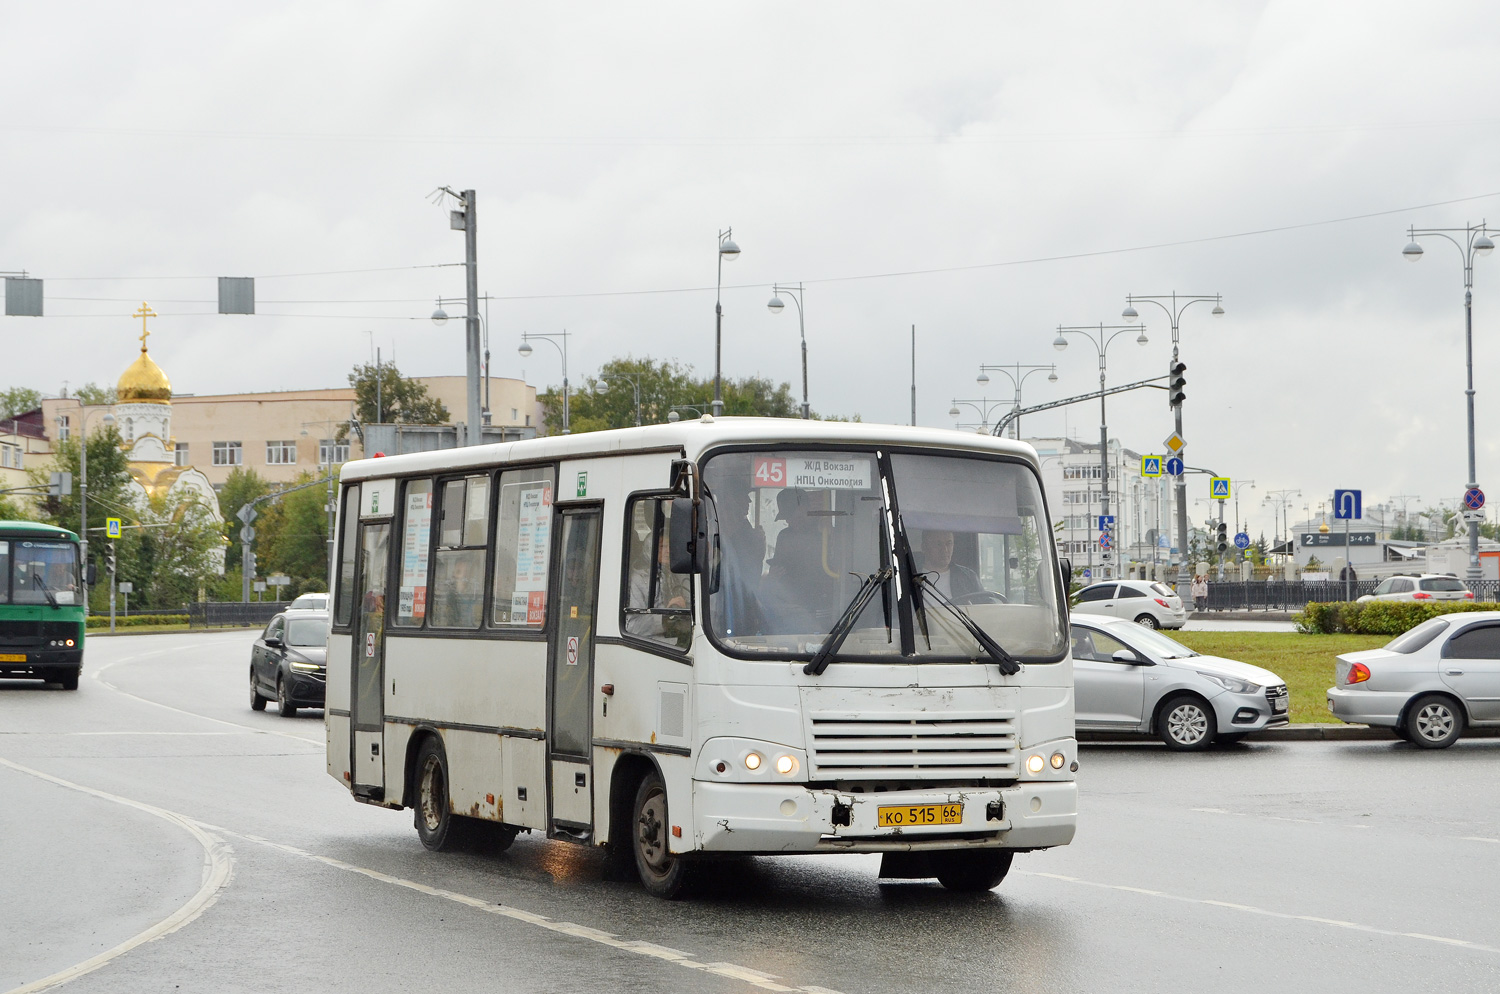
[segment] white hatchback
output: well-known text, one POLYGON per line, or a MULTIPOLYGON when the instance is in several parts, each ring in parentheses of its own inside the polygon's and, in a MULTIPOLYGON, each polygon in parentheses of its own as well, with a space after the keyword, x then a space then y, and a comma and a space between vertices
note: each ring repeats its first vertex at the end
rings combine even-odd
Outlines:
POLYGON ((1083 587, 1074 600, 1076 610, 1116 617, 1151 628, 1181 629, 1188 619, 1181 600, 1175 592, 1160 582, 1141 580, 1110 580, 1083 587))

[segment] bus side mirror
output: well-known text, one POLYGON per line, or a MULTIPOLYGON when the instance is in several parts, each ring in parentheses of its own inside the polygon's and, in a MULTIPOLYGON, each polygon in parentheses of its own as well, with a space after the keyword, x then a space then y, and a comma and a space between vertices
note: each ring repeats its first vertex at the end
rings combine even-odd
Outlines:
POLYGON ((90 561, 87 565, 85 576, 85 581, 89 586, 93 586, 97 584, 98 576, 98 570, 96 562, 90 561))
POLYGON ((671 463, 669 476, 670 480, 669 489, 674 495, 686 497, 691 496, 691 486, 692 464, 690 460, 684 459, 676 459, 671 463))
POLYGON ((672 500, 671 508, 669 544, 670 550, 670 571, 675 574, 691 574, 695 572, 696 560, 695 521, 696 509, 691 498, 677 497, 672 500))
POLYGON ((1059 563, 1061 574, 1064 598, 1066 598, 1070 592, 1072 579, 1072 567, 1070 558, 1060 558, 1059 563))

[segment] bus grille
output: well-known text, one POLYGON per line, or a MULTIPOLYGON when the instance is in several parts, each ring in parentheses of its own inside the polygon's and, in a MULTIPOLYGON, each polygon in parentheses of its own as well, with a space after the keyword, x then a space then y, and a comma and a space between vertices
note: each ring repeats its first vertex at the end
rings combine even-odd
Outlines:
POLYGON ((60 622, 29 620, 0 621, 0 645, 13 646, 40 645, 51 639, 79 638, 81 626, 76 622, 60 622))
POLYGON ((815 781, 848 781, 878 779, 963 780, 980 779, 1014 780, 1018 774, 1016 739, 1012 716, 992 711, 963 713, 918 711, 914 712, 886 712, 878 715, 819 712, 811 714, 811 775, 815 781))

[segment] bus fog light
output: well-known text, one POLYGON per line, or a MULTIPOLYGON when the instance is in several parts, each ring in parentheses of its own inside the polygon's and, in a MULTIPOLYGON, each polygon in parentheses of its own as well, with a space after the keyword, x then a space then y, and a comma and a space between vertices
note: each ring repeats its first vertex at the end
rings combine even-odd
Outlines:
POLYGON ((1033 755, 1028 758, 1026 765, 1029 772, 1033 774, 1037 774, 1041 772, 1045 766, 1045 762, 1042 756, 1038 755, 1033 755))
POLYGON ((795 799, 788 798, 783 800, 779 806, 780 812, 785 816, 790 817, 796 814, 797 806, 795 799))
POLYGON ((1030 798, 1029 805, 1032 812, 1039 812, 1042 807, 1042 799, 1038 796, 1034 796, 1030 798))
POLYGON ((1066 760, 1063 754, 1059 752, 1056 752, 1050 758, 1050 763, 1053 769, 1061 769, 1064 765, 1066 760))
POLYGON ((790 775, 795 772, 797 764, 795 758, 789 755, 783 755, 778 757, 775 763, 775 767, 777 772, 782 775, 790 775))
POLYGON ((743 763, 747 770, 756 771, 761 767, 763 761, 761 756, 757 753, 751 752, 744 757, 743 763))

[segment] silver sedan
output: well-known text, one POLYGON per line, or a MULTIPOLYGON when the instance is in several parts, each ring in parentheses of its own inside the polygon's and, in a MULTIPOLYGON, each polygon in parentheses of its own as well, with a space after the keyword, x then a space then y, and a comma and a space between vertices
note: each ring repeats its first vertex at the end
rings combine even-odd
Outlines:
POLYGON ((1071 619, 1075 693, 1075 725, 1082 730, 1109 730, 1157 734, 1170 749, 1199 750, 1218 742, 1232 743, 1255 731, 1289 722, 1287 685, 1272 671, 1231 659, 1202 655, 1160 633, 1118 618, 1075 613, 1071 619))
POLYGON ((1328 707, 1335 716, 1346 722, 1391 727, 1418 747, 1437 749, 1451 746, 1468 726, 1500 725, 1500 612, 1474 612, 1435 617, 1399 636, 1383 648, 1349 653, 1337 657, 1335 686, 1327 690, 1328 707))

